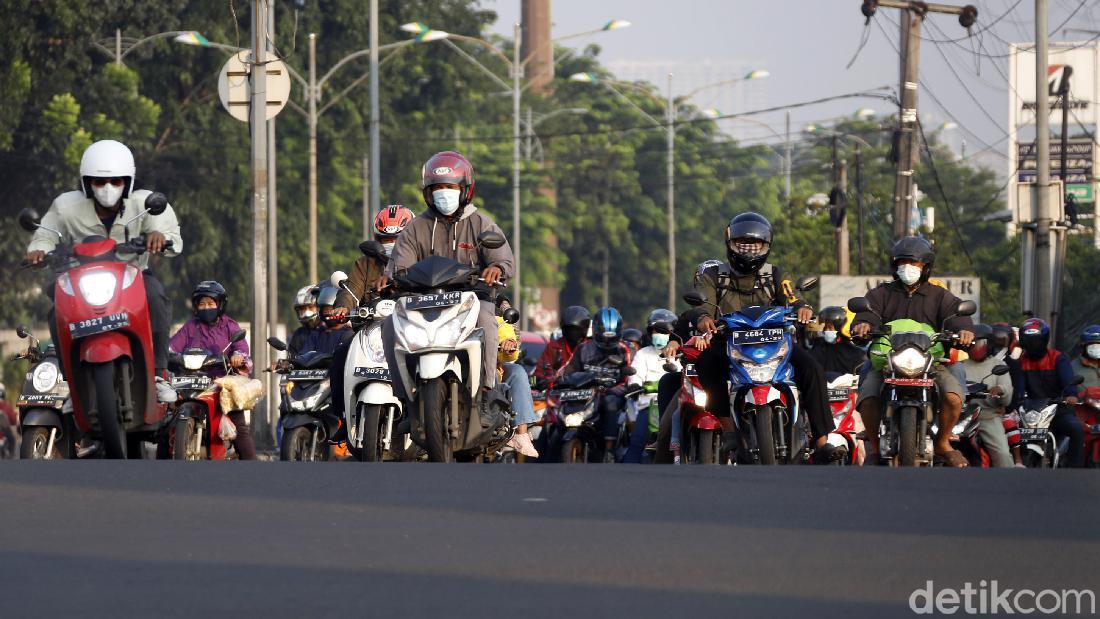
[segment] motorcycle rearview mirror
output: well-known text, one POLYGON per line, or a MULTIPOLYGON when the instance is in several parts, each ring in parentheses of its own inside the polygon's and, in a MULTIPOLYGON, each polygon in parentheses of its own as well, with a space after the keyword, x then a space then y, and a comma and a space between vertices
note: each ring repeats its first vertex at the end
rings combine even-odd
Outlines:
POLYGON ((1081 375, 1078 375, 1071 381, 1070 386, 1076 386, 1080 385, 1084 382, 1085 378, 1085 377, 1081 375))
POLYGON ((816 288, 819 282, 819 278, 816 276, 804 276, 797 281, 796 288, 802 292, 806 292, 816 288))
POLYGON ((20 226, 26 231, 33 232, 40 226, 41 218, 39 214, 34 209, 28 208, 24 208, 19 212, 17 220, 20 226))
POLYGON ((628 376, 632 376, 637 374, 637 370, 632 366, 628 366, 622 369, 622 374, 628 376))
POLYGON ((1006 374, 1010 371, 1009 366, 1003 364, 996 366, 992 369, 992 374, 998 376, 1002 376, 1006 374))
POLYGON ((678 371, 678 369, 675 365, 670 362, 667 362, 662 365, 664 371, 667 373, 673 373, 678 371))
POLYGON ((287 345, 280 339, 274 336, 272 336, 267 339, 268 344, 273 348, 280 351, 287 351, 287 345))
POLYGON ((993 331, 991 326, 984 324, 975 324, 971 330, 974 335, 975 340, 989 338, 993 335, 993 331))
POLYGON ((848 300, 847 304, 847 308, 854 313, 865 313, 867 312, 874 313, 868 300, 864 297, 853 297, 848 300))
POLYGON ((682 295, 683 300, 689 305, 695 307, 703 305, 706 301, 702 294, 697 291, 690 291, 682 295))
POLYGON ((231 343, 235 343, 239 342, 243 340, 247 337, 247 331, 243 329, 239 329, 241 330, 236 331, 231 338, 231 343))
POLYGON ((158 192, 153 192, 145 198, 144 205, 146 211, 153 216, 157 216, 165 212, 168 206, 168 200, 164 193, 158 192))
POLYGON ((958 316, 973 316, 977 311, 977 304, 971 300, 965 300, 960 302, 956 314, 958 316))
POLYGON ((385 252, 383 245, 379 242, 375 240, 367 240, 360 243, 358 247, 363 255, 372 258, 382 261, 388 261, 388 257, 385 252))
POLYGON ((16 330, 16 332, 19 338, 24 339, 30 336, 31 334, 28 327, 25 325, 19 325, 16 330))
POLYGON ((482 232, 477 238, 477 243, 478 245, 487 249, 498 249, 502 247, 506 244, 506 240, 503 234, 493 230, 482 232))
POLYGON ((330 277, 330 282, 333 286, 337 287, 342 288, 348 279, 347 273, 338 270, 333 272, 330 277))
POLYGON ((511 307, 503 311, 502 317, 505 322, 509 324, 517 324, 520 318, 519 311, 511 307))

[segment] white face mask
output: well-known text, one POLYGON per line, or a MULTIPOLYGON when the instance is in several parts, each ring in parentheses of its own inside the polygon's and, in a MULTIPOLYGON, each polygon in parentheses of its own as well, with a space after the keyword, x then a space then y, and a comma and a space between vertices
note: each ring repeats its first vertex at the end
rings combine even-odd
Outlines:
POLYGON ((382 243, 382 247, 385 255, 388 257, 392 255, 393 249, 395 245, 395 242, 391 242, 389 243, 382 243))
POLYGON ((822 336, 824 341, 830 344, 834 344, 837 340, 837 331, 833 330, 827 330, 822 332, 822 336))
POLYGON ((900 265, 897 270, 897 274, 902 283, 907 286, 911 286, 918 282, 921 276, 922 269, 913 265, 900 265))
POLYGON ((458 210, 461 191, 456 189, 440 189, 432 192, 433 204, 438 211, 445 216, 449 216, 453 214, 458 210))
POLYGON ((1100 360, 1100 343, 1096 343, 1086 346, 1086 355, 1091 359, 1096 360, 1100 360))
POLYGON ((122 196, 124 186, 116 186, 108 183, 100 187, 93 187, 93 194, 97 202, 104 207, 109 208, 114 208, 122 196))

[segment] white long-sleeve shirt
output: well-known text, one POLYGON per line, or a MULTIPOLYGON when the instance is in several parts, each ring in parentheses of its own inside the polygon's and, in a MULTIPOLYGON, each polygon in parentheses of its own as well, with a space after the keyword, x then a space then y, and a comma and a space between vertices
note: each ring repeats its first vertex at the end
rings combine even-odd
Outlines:
MULTIPOLYGON (((666 372, 664 365, 670 362, 675 366, 677 372, 681 370, 679 362, 674 359, 670 360, 663 356, 661 352, 652 346, 648 346, 638 350, 633 359, 631 365, 637 372, 628 378, 628 384, 641 385, 646 383, 659 381, 666 372)), ((645 409, 656 397, 656 393, 641 394, 638 399, 638 408, 645 409)))

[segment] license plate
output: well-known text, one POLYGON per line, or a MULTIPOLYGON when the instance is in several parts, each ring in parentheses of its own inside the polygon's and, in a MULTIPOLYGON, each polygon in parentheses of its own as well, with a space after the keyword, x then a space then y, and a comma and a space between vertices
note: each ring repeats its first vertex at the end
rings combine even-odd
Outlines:
POLYGON ((771 328, 766 329, 743 331, 730 331, 731 342, 736 345, 748 345, 772 343, 783 341, 785 331, 781 328, 771 328))
POLYGON ((377 380, 390 381, 390 374, 388 368, 374 367, 356 367, 354 371, 354 376, 364 378, 377 380))
POLYGON ((288 375, 288 380, 297 381, 322 380, 328 376, 328 369, 300 369, 298 370, 291 370, 288 375))
POLYGON ((698 376, 695 364, 690 363, 684 365, 683 369, 684 373, 687 377, 696 377, 698 376))
POLYGON ((410 297, 406 303, 405 307, 409 310, 417 310, 447 307, 457 305, 461 300, 462 292, 451 292, 421 295, 410 297))
POLYGON ((173 389, 205 390, 211 387, 213 383, 213 379, 207 376, 178 376, 172 378, 170 383, 173 389))
POLYGON ((69 324, 69 329, 71 337, 75 339, 119 329, 130 325, 127 311, 118 313, 107 315, 75 322, 69 324))
POLYGON ((1020 439, 1026 441, 1041 441, 1045 439, 1048 432, 1048 429, 1034 428, 1020 428, 1020 439))
POLYGON ((845 389, 828 389, 828 395, 829 401, 833 402, 837 402, 847 400, 849 397, 849 391, 845 389))
POLYGON ((593 395, 593 390, 589 389, 585 389, 581 390, 567 390, 558 392, 559 400, 563 402, 582 401, 590 399, 593 395))
POLYGON ((18 401, 18 406, 24 406, 34 404, 51 404, 59 400, 64 400, 61 396, 54 394, 20 394, 18 401))

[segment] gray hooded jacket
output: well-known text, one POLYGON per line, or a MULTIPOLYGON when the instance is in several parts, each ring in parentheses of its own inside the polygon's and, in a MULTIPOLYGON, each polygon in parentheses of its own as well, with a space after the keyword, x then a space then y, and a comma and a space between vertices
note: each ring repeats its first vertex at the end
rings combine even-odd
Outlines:
POLYGON ((497 249, 477 248, 477 236, 486 231, 495 231, 503 235, 503 231, 487 216, 478 211, 472 204, 467 204, 457 218, 444 218, 433 209, 428 209, 410 222, 398 237, 386 270, 386 275, 392 278, 394 273, 412 266, 421 259, 434 255, 450 258, 480 270, 492 266, 498 266, 502 271, 504 279, 510 279, 514 273, 514 257, 509 243, 497 249))

